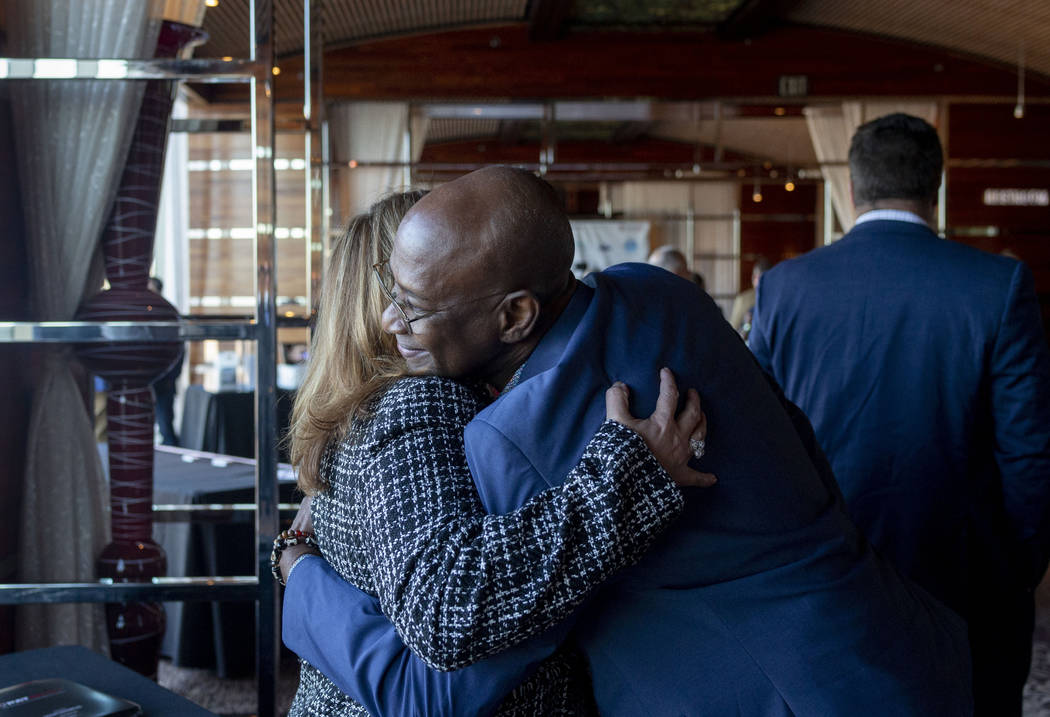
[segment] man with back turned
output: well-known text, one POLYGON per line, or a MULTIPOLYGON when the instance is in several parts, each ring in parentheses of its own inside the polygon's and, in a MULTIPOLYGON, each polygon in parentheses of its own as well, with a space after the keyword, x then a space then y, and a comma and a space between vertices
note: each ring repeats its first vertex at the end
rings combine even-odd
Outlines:
POLYGON ((895 113, 860 126, 852 140, 849 156, 853 200, 859 217, 854 228, 837 243, 774 267, 761 280, 750 346, 757 358, 808 416, 839 481, 852 518, 876 548, 906 574, 962 615, 968 622, 977 712, 983 715, 1020 715, 1022 690, 1029 667, 1033 624, 1033 591, 1047 567, 1050 494, 1050 362, 1031 274, 1022 263, 941 239, 932 231, 943 163, 937 132, 922 119, 895 113))

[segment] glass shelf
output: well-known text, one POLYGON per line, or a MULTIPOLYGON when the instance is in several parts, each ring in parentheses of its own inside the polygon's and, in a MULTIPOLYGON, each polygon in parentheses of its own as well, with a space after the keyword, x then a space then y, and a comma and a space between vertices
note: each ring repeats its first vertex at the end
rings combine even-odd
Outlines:
POLYGON ((62 58, 26 58, 0 57, 0 79, 23 80, 55 79, 128 80, 191 80, 198 83, 229 83, 248 82, 254 77, 267 76, 272 70, 268 65, 249 60, 193 59, 88 59, 62 58))
POLYGON ((188 319, 178 322, 129 322, 125 321, 101 322, 76 321, 66 322, 0 322, 0 343, 92 343, 158 341, 162 342, 195 341, 210 339, 229 340, 255 340, 258 327, 254 320, 237 322, 222 322, 188 319))
POLYGON ((104 581, 73 583, 9 583, 0 585, 0 605, 15 605, 29 603, 98 603, 149 600, 164 602, 169 601, 258 600, 259 580, 254 576, 225 576, 221 577, 154 577, 150 583, 116 583, 104 581))

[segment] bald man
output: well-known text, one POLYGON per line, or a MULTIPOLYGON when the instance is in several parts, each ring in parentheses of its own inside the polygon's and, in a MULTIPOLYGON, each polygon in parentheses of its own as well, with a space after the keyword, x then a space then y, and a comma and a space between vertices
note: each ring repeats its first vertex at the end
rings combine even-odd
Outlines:
POLYGON ((706 290, 706 285, 703 277, 698 273, 690 271, 686 257, 681 251, 671 245, 662 245, 654 250, 650 255, 647 261, 648 264, 662 268, 680 277, 693 282, 699 286, 702 290, 706 290))
MULTIPOLYGON (((708 296, 664 271, 639 264, 619 265, 578 283, 571 275, 572 238, 567 219, 546 184, 529 174, 489 167, 437 188, 415 206, 399 229, 389 264, 395 279, 395 301, 383 316, 412 372, 475 379, 499 396, 465 428, 466 451, 479 494, 489 513, 506 513, 562 479, 602 420, 605 388, 615 379, 632 386, 632 411, 639 416, 656 405, 653 371, 668 365, 684 386, 699 389, 709 421, 708 444, 696 467, 718 474, 720 483, 704 492, 686 489, 684 514, 640 563, 607 583, 598 596, 546 634, 552 645, 571 638, 588 659, 601 714, 826 715, 854 714, 959 715, 972 711, 965 630, 958 618, 874 554, 845 515, 840 494, 802 416, 777 393, 708 296)), ((367 598, 339 580, 323 580, 315 561, 287 585, 304 598, 285 608, 285 642, 360 701, 375 700, 369 677, 420 684, 407 669, 394 676, 378 662, 375 631, 362 638, 352 619, 330 609, 318 618, 311 605, 350 605, 357 615, 367 611, 367 598)), ((484 631, 485 605, 463 605, 484 631)), ((411 698, 444 705, 441 693, 411 698)), ((449 655, 447 667, 457 666, 466 654, 449 655)), ((394 639, 378 650, 397 650, 394 639)))
POLYGON ((654 266, 658 266, 678 276, 688 279, 692 278, 685 255, 679 250, 669 245, 664 245, 655 249, 650 255, 647 263, 654 266))

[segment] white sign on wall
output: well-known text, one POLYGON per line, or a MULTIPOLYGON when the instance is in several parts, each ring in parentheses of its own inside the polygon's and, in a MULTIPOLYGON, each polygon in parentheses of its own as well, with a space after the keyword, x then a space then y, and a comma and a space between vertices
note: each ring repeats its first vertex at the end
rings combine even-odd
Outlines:
POLYGON ((989 188, 984 190, 983 197, 983 203, 987 206, 1050 206, 1050 189, 989 188))
POLYGON ((570 220, 575 242, 574 273, 578 278, 594 271, 599 271, 613 265, 625 262, 645 262, 648 256, 650 223, 646 221, 606 220, 570 220))

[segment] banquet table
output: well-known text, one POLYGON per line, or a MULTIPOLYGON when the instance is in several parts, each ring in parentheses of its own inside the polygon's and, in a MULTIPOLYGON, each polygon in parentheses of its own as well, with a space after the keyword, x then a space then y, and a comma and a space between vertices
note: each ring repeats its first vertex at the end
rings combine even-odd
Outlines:
MULTIPOLYGON (((167 626, 161 652, 179 666, 213 668, 221 678, 253 675, 255 655, 255 606, 253 602, 165 602, 167 626)), ((169 576, 226 576, 255 574, 254 512, 239 510, 208 514, 206 519, 195 513, 193 520, 163 521, 164 511, 155 512, 153 539, 166 551, 169 576)), ((255 460, 164 446, 156 446, 154 464, 154 505, 254 503, 255 460)), ((280 502, 297 504, 301 497, 295 490, 294 476, 290 466, 279 464, 278 472, 280 502)))

